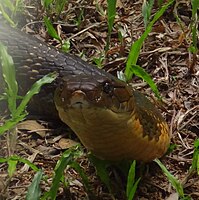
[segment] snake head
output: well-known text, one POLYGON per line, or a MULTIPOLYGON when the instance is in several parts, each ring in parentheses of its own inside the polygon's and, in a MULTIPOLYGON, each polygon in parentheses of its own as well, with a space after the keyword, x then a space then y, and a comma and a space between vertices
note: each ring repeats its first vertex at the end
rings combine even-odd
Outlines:
POLYGON ((112 111, 117 113, 126 112, 131 112, 134 108, 134 98, 132 94, 132 90, 130 86, 120 80, 107 77, 104 77, 100 75, 87 76, 81 75, 71 76, 63 77, 61 82, 57 88, 55 94, 55 104, 61 107, 65 110, 71 109, 92 108, 100 108, 112 110, 112 111))

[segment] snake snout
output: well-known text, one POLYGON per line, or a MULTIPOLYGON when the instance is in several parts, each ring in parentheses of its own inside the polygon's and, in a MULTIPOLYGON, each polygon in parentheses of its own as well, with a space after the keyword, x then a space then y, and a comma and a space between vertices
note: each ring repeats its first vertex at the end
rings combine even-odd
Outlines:
POLYGON ((81 90, 77 90, 75 91, 71 94, 70 101, 70 107, 73 108, 82 108, 89 107, 89 103, 88 102, 86 93, 81 90))
POLYGON ((64 77, 62 82, 59 87, 57 87, 55 94, 55 103, 59 105, 65 109, 65 110, 70 109, 77 109, 93 107, 93 106, 96 102, 98 98, 99 100, 101 95, 101 90, 99 87, 99 83, 93 77, 83 76, 71 76, 69 77, 64 77))

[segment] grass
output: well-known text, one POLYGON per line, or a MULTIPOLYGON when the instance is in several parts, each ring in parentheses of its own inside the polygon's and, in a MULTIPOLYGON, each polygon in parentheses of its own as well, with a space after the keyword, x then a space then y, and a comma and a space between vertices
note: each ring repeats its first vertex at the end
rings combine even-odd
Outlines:
POLYGON ((160 167, 164 173, 167 177, 169 181, 170 181, 172 185, 176 190, 179 195, 180 198, 184 198, 185 197, 182 184, 172 175, 160 161, 161 160, 156 159, 155 161, 160 167))
POLYGON ((133 162, 130 167, 128 174, 128 176, 126 188, 126 192, 127 200, 133 200, 134 197, 139 183, 141 179, 141 177, 139 177, 136 181, 135 177, 136 173, 136 161, 133 161, 133 162))
POLYGON ((70 42, 71 41, 67 40, 66 41, 61 39, 61 38, 58 34, 50 20, 45 16, 44 18, 44 22, 48 32, 51 37, 59 41, 61 45, 61 50, 66 53, 69 52, 70 48, 70 42))
MULTIPOLYGON (((160 94, 159 93, 156 85, 149 74, 141 67, 137 65, 138 57, 139 57, 142 46, 148 35, 151 31, 153 26, 164 13, 168 8, 171 4, 173 4, 174 0, 169 0, 167 4, 163 5, 155 14, 152 20, 150 21, 151 14, 151 10, 153 5, 153 1, 152 0, 148 2, 144 1, 142 13, 144 17, 145 30, 143 34, 141 35, 139 39, 132 44, 131 47, 128 57, 125 69, 124 76, 119 76, 120 79, 128 81, 131 80, 133 75, 135 74, 137 76, 141 78, 148 83, 151 88, 156 95, 156 96, 160 98, 160 94)), ((108 50, 110 41, 111 33, 113 27, 114 21, 116 14, 116 1, 108 0, 107 0, 108 4, 108 36, 106 48, 106 52, 108 50)))
POLYGON ((18 0, 14 1, 10 0, 5 0, 0 2, 0 10, 4 18, 14 27, 16 26, 16 25, 12 19, 14 19, 16 15, 16 13, 24 11, 23 10, 24 4, 23 0, 18 0))
POLYGON ((197 46, 198 42, 198 15, 199 5, 199 1, 197 0, 193 0, 191 1, 192 5, 192 21, 191 25, 192 39, 192 43, 189 48, 189 50, 192 54, 192 61, 190 62, 189 69, 191 74, 194 74, 195 72, 195 68, 197 61, 198 45, 197 46))
POLYGON ((150 0, 148 1, 144 1, 142 7, 142 12, 143 18, 145 29, 146 29, 150 21, 151 13, 154 3, 154 0, 150 0))
MULTIPOLYGON (((164 13, 168 8, 174 1, 175 0, 169 0, 168 3, 161 7, 155 14, 153 18, 148 24, 146 27, 146 29, 139 39, 132 44, 127 61, 125 70, 124 74, 125 72, 126 79, 127 81, 131 79, 133 75, 134 74, 139 77, 146 81, 150 86, 153 91, 156 95, 158 97, 160 97, 157 87, 153 81, 148 73, 146 73, 144 69, 137 65, 138 58, 143 44, 148 35, 151 31, 153 26, 157 21, 164 13)), ((149 16, 146 17, 149 18, 149 16)))
POLYGON ((18 83, 17 85, 15 70, 13 61, 11 57, 7 52, 5 47, 1 43, 0 45, 1 64, 2 68, 2 74, 4 78, 6 86, 5 90, 5 94, 4 96, 8 103, 8 108, 10 112, 10 119, 6 120, 3 125, 3 126, 0 127, 0 135, 4 134, 4 132, 9 130, 16 126, 20 121, 24 120, 27 115, 26 109, 27 105, 32 97, 36 94, 38 94, 41 88, 44 84, 48 84, 55 80, 58 74, 56 73, 51 73, 45 76, 41 79, 36 82, 26 94, 24 97, 20 97, 21 101, 20 100, 19 106, 17 106, 18 94, 18 83))
POLYGON ((197 139, 196 141, 195 139, 194 146, 194 150, 192 164, 190 168, 189 174, 190 172, 190 174, 197 173, 199 176, 199 139, 197 139))
MULTIPOLYGON (((60 185, 60 183, 68 187, 67 181, 63 175, 66 168, 71 167, 75 169, 80 175, 87 192, 89 193, 91 189, 89 183, 88 178, 84 171, 76 161, 74 161, 81 153, 77 147, 76 148, 68 150, 63 153, 54 170, 54 175, 51 187, 46 193, 42 193, 39 186, 42 180, 44 180, 44 173, 33 164, 27 160, 17 156, 13 155, 7 158, 0 158, 0 163, 8 163, 8 174, 11 179, 16 169, 16 167, 19 162, 28 164, 36 173, 28 190, 27 199, 56 199, 57 192, 60 185)), ((5 81, 7 86, 6 89, 6 94, 3 98, 7 100, 9 109, 11 114, 9 118, 0 129, 0 134, 4 134, 7 130, 13 130, 16 124, 27 116, 25 109, 32 96, 38 93, 43 84, 51 83, 56 78, 57 74, 50 74, 37 82, 24 97, 19 97, 18 96, 18 86, 15 80, 15 73, 14 64, 11 57, 6 52, 5 47, 0 46, 2 61, 2 67, 5 81), (18 107, 15 101, 19 101, 19 98, 21 98, 21 102, 18 107)), ((151 20, 151 12, 153 1, 151 1, 143 6, 143 11, 145 30, 138 40, 133 43, 130 50, 126 66, 125 73, 124 73, 127 81, 131 79, 133 75, 139 76, 148 83, 157 96, 159 96, 157 88, 152 79, 137 63, 143 44, 151 31, 153 26, 159 19, 174 1, 171 0, 159 9, 151 20)), ((128 172, 126 188, 126 195, 128 200, 132 200, 135 194, 141 178, 135 179, 136 169, 136 163, 133 162, 128 172)), ((181 199, 191 199, 184 194, 183 186, 165 167, 159 160, 155 160, 169 180, 181 199)), ((192 33, 192 44, 189 50, 196 55, 197 51, 197 29, 196 16, 199 5, 197 0, 191 2, 193 6, 192 15, 192 23, 191 27, 192 33)), ((116 1, 112 1, 108 1, 107 17, 108 27, 108 37, 105 51, 109 48, 110 44, 111 34, 113 27, 116 14, 116 1)), ((97 172, 103 182, 107 187, 110 193, 111 191, 111 181, 108 173, 106 169, 108 165, 102 161, 93 161, 97 169, 97 172)), ((67 1, 66 0, 58 1, 54 6, 52 0, 44 0, 44 6, 48 13, 52 13, 56 10, 57 16, 62 12, 67 1)), ((69 50, 68 41, 65 48, 64 43, 54 28, 49 18, 45 17, 44 21, 50 36, 56 39, 61 43, 63 48, 67 51, 69 50)), ((199 173, 199 160, 198 139, 194 146, 195 146, 192 164, 190 171, 199 173)), ((1 2, 0 7, 5 18, 13 25, 16 25, 14 23, 5 11, 1 2)), ((9 0, 6 1, 6 5, 15 13, 16 7, 11 5, 9 0)), ((96 62, 101 67, 103 58, 98 60, 96 58, 96 62)), ((81 23, 82 16, 78 19, 78 23, 81 23)))
MULTIPOLYGON (((40 194, 39 196, 41 200, 45 200, 51 198, 49 199, 55 200, 57 195, 57 194, 61 181, 64 185, 66 181, 65 182, 64 171, 65 169, 71 167, 75 169, 80 175, 82 179, 87 192, 90 192, 90 188, 87 177, 82 169, 78 163, 76 163, 75 158, 79 157, 81 155, 82 149, 81 151, 78 147, 74 147, 74 148, 69 149, 64 152, 59 160, 56 165, 54 171, 54 175, 51 186, 48 192, 46 192, 41 196, 40 194)), ((31 187, 30 185, 29 191, 31 191, 30 187, 31 188, 32 187, 37 189, 37 192, 39 195, 40 191, 39 186, 41 178, 41 177, 40 173, 35 179, 35 182, 32 182, 31 187)), ((30 194, 28 191, 27 196, 31 195, 30 194)), ((34 193, 31 192, 34 198, 34 193)))
MULTIPOLYGON (((169 172, 166 168, 161 162, 159 159, 156 159, 155 161, 159 166, 162 170, 163 172, 166 176, 173 187, 176 191, 178 195, 179 199, 180 200, 191 200, 191 197, 187 195, 185 195, 183 187, 183 183, 182 183, 169 172)), ((196 174, 199 175, 199 139, 197 139, 194 143, 194 151, 193 155, 192 164, 189 171, 188 176, 188 177, 194 175, 192 174, 196 174)))
POLYGON ((105 49, 105 51, 108 51, 110 43, 112 28, 113 30, 114 21, 116 14, 116 0, 107 0, 108 8, 107 6, 107 11, 108 15, 107 13, 108 30, 107 43, 105 49))
POLYGON ((56 14, 56 20, 57 20, 64 8, 64 7, 68 1, 68 0, 43 0, 42 2, 41 0, 44 9, 45 9, 48 16, 53 17, 54 14, 56 14))
MULTIPOLYGON (((195 72, 195 67, 197 63, 197 59, 198 47, 197 42, 198 44, 198 29, 197 31, 198 23, 198 19, 199 1, 197 0, 193 0, 191 1, 192 7, 192 12, 190 28, 191 35, 192 39, 191 42, 189 41, 186 42, 190 44, 188 50, 190 52, 192 56, 189 61, 189 70, 190 74, 194 74, 195 72)), ((186 41, 187 39, 187 34, 185 30, 184 31, 184 26, 182 21, 178 15, 177 11, 177 7, 175 10, 175 14, 176 20, 181 28, 184 36, 183 36, 186 41)))
MULTIPOLYGON (((45 175, 42 171, 42 170, 28 160, 16 155, 11 156, 7 158, 0 158, 0 163, 7 163, 8 167, 8 171, 9 179, 8 183, 10 182, 13 176, 16 171, 18 163, 22 163, 27 164, 30 168, 36 172, 31 184, 28 188, 28 191, 26 197, 27 200, 39 200, 37 199, 46 200, 50 198, 50 199, 55 200, 57 195, 58 189, 60 185, 61 181, 64 185, 65 182, 64 171, 67 168, 73 168, 79 173, 87 192, 91 194, 90 186, 88 180, 88 179, 83 170, 80 166, 75 160, 75 158, 79 157, 81 154, 82 150, 77 146, 65 151, 62 155, 57 164, 54 170, 54 174, 51 186, 48 192, 42 193, 40 187, 41 181, 46 179, 45 175)), ((48 179, 50 178, 49 176, 48 179)))

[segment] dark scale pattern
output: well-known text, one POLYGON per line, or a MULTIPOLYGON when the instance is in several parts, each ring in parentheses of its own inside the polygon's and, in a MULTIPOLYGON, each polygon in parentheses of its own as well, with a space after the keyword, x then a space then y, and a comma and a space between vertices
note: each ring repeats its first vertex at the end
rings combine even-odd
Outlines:
MULTIPOLYGON (((62 53, 42 42, 36 38, 12 28, 4 23, 0 19, 0 41, 8 47, 8 53, 12 56, 17 67, 25 65, 32 65, 33 70, 35 63, 40 63, 42 66, 42 68, 46 68, 49 70, 48 72, 56 71, 60 73, 60 76, 68 75, 68 72, 71 72, 71 74, 80 74, 80 73, 89 75, 96 74, 113 78, 113 76, 106 72, 98 69, 94 66, 89 64, 81 59, 75 56, 68 54, 62 53), (67 71, 67 73, 63 72, 67 71)), ((43 73, 46 74, 46 72, 43 73)))
POLYGON ((143 137, 148 136, 149 140, 155 139, 157 141, 159 140, 159 136, 163 133, 161 132, 162 127, 161 125, 164 120, 160 113, 154 106, 144 95, 137 91, 134 91, 134 95, 136 104, 136 118, 138 118, 143 127, 144 131, 143 132, 143 137))

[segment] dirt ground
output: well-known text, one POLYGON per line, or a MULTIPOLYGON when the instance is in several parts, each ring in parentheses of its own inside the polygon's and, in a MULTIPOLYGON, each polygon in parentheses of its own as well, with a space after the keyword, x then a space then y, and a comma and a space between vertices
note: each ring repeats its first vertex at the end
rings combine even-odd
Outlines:
MULTIPOLYGON (((193 151, 193 144, 199 135, 199 63, 198 54, 195 61, 192 55, 188 50, 191 43, 191 33, 190 29, 191 17, 191 6, 189 1, 180 1, 169 8, 160 20, 156 23, 144 44, 139 59, 138 64, 141 66, 151 75, 157 85, 164 102, 160 105, 148 85, 137 77, 133 77, 132 81, 133 87, 144 93, 153 101, 155 101, 170 127, 171 139, 171 144, 177 144, 172 152, 161 159, 168 170, 184 184, 184 192, 195 200, 199 199, 199 175, 188 176, 188 171, 192 163, 193 151), (182 23, 178 24, 174 13, 177 13, 182 23)), ((107 36, 106 1, 79 0, 77 1, 69 0, 65 8, 65 12, 60 15, 58 20, 56 20, 56 14, 52 12, 48 14, 55 20, 55 26, 63 39, 70 39, 71 45, 71 53, 78 55, 88 62, 93 63, 93 58, 98 58, 103 55, 107 36)), ((7 135, 2 136, 0 142, 1 148, 0 157, 5 157, 14 152, 16 154, 32 161, 34 164, 43 169, 44 173, 50 177, 52 177, 54 168, 63 150, 79 141, 69 128, 63 127, 58 123, 45 121, 29 121, 21 126, 27 131, 21 131, 20 126, 17 135, 17 141, 12 138, 8 141, 7 135), (43 131, 33 131, 39 129, 43 131)), ((142 1, 126 0, 121 0, 117 2, 117 15, 115 21, 114 27, 111 37, 110 48, 102 64, 107 71, 114 74, 119 70, 123 70, 125 66, 126 61, 131 45, 144 31, 144 27, 143 18, 141 13, 142 7, 142 1), (118 32, 122 33, 122 39, 119 39, 118 32)), ((156 163, 153 162, 146 165, 142 178, 137 190, 135 200, 176 200, 175 191, 171 186, 166 177, 156 163)), ((25 199, 27 188, 31 182, 35 172, 22 164, 17 164, 17 170, 14 176, 10 181, 8 178, 6 164, 0 164, 0 192, 3 187, 4 189, 0 198, 9 199, 25 199)), ((114 197, 108 191, 106 187, 99 179, 96 174, 94 166, 88 159, 86 149, 83 155, 78 160, 79 164, 83 167, 89 179, 93 192, 97 196, 93 199, 101 199, 105 200, 116 199, 121 200, 125 199, 125 184, 124 180, 118 180, 116 175, 114 169, 110 169, 110 176, 113 183, 114 193, 114 197)), ((23 30, 29 33, 34 33, 38 37, 59 48, 59 43, 47 36, 42 20, 44 15, 44 10, 40 5, 40 1, 32 0, 26 0, 24 13, 18 26, 25 25, 23 30)), ((76 171, 72 169, 67 169, 66 174, 70 186, 65 190, 61 185, 57 199, 87 199, 89 198, 83 186, 82 181, 76 171)), ((42 181, 41 186, 43 191, 48 191, 52 178, 49 178, 46 182, 42 181)), ((159 9, 156 4, 152 12, 153 13, 159 9)))

